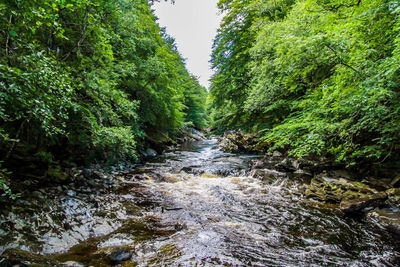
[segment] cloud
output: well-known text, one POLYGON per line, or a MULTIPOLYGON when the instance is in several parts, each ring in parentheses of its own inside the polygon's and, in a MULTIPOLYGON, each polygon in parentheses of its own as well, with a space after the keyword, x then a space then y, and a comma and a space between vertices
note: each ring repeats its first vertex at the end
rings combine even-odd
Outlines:
POLYGON ((175 38, 179 52, 186 60, 186 65, 189 71, 194 75, 199 77, 200 83, 204 86, 209 87, 209 80, 212 74, 209 62, 210 58, 212 43, 215 36, 221 20, 217 6, 217 0, 176 0, 174 5, 169 2, 156 2, 153 6, 156 15, 159 19, 158 23, 162 27, 166 27, 167 33, 175 38))

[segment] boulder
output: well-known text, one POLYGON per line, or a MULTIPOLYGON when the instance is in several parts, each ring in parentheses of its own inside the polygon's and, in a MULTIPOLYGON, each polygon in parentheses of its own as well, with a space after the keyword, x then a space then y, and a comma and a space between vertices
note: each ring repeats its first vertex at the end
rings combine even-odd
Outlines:
POLYGON ((299 169, 294 172, 290 173, 288 173, 288 177, 292 180, 296 180, 305 183, 309 183, 313 176, 311 173, 304 170, 299 169))
POLYGON ((274 169, 277 163, 278 165, 279 161, 278 159, 278 161, 274 159, 270 156, 266 156, 262 159, 259 159, 253 160, 251 169, 264 169, 262 168, 274 169))
POLYGON ((144 153, 146 157, 154 157, 158 155, 158 153, 153 149, 149 148, 147 149, 146 149, 145 153, 144 153))
POLYGON ((311 180, 306 191, 306 197, 309 198, 328 203, 337 204, 344 200, 350 200, 363 198, 377 193, 377 191, 362 183, 358 182, 350 181, 343 178, 334 178, 327 176, 324 172, 311 180))
POLYGON ((396 206, 400 207, 400 188, 393 188, 386 191, 387 194, 389 199, 389 203, 395 206, 396 206))
POLYGON ((272 182, 273 182, 280 178, 285 178, 286 176, 286 174, 285 173, 274 170, 268 169, 254 169, 250 174, 252 177, 262 179, 263 181, 272 182))
POLYGON ((222 151, 230 153, 245 152, 249 152, 260 151, 261 146, 260 145, 261 142, 258 141, 258 137, 257 134, 244 134, 243 132, 239 131, 231 131, 233 132, 229 132, 225 133, 220 142, 220 146, 222 151))
POLYGON ((391 180, 386 178, 380 178, 368 177, 370 178, 363 179, 362 182, 370 186, 371 187, 376 189, 380 191, 383 191, 391 188, 390 184, 391 180))
POLYGON ((232 140, 228 139, 223 139, 220 143, 221 150, 225 152, 230 153, 240 152, 240 150, 238 146, 232 140))
POLYGON ((255 162, 254 160, 252 167, 253 169, 257 169, 264 168, 265 166, 265 165, 264 161, 260 160, 256 160, 255 162))
POLYGON ((127 261, 131 259, 133 254, 130 250, 126 249, 119 248, 115 248, 111 253, 109 257, 112 264, 118 264, 124 261, 127 261))
POLYGON ((63 182, 68 180, 69 178, 68 174, 62 170, 61 166, 57 165, 53 165, 55 166, 49 166, 47 173, 47 176, 52 180, 56 182, 63 182))
POLYGON ((380 192, 375 194, 367 196, 366 196, 362 198, 350 200, 345 200, 340 203, 340 209, 346 214, 354 214, 363 212, 367 209, 371 209, 380 207, 385 204, 383 203, 387 200, 388 196, 386 192, 380 192))
MULTIPOLYGON (((300 164, 298 160, 294 160, 287 158, 286 158, 282 160, 282 161, 275 165, 276 169, 288 172, 294 172, 300 169, 300 164)), ((277 152, 276 150, 274 153, 277 152)))
POLYGON ((191 128, 189 132, 188 130, 187 136, 191 139, 195 141, 200 141, 205 139, 204 134, 201 132, 195 129, 191 128))

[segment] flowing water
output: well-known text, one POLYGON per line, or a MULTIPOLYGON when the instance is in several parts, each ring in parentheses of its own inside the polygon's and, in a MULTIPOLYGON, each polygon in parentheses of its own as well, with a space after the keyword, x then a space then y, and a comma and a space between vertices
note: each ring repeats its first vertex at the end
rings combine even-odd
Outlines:
POLYGON ((34 246, 28 242, 22 243, 28 248, 39 253, 56 253, 53 257, 60 261, 74 260, 89 266, 108 266, 107 251, 114 247, 126 247, 134 252, 133 261, 140 266, 332 266, 400 266, 399 240, 382 229, 373 221, 346 217, 335 208, 318 204, 295 195, 297 184, 284 177, 277 179, 273 184, 248 176, 251 163, 257 156, 251 155, 234 155, 221 152, 217 147, 217 141, 212 139, 193 143, 166 154, 147 164, 140 170, 141 174, 127 174, 121 178, 121 184, 108 193, 98 196, 95 204, 76 195, 53 200, 61 203, 63 217, 66 209, 73 216, 69 231, 57 234, 47 230, 39 245, 34 246), (74 246, 74 239, 67 244, 73 234, 87 240, 74 246), (86 216, 86 223, 74 224, 72 221, 83 221, 78 216, 86 216), (73 205, 81 207, 74 210, 73 205))

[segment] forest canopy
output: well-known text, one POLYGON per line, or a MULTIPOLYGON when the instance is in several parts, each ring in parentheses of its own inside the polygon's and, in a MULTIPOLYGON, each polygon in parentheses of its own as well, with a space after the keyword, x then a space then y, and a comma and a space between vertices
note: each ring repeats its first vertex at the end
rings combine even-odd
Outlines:
POLYGON ((149 1, 145 0, 6 0, 0 2, 0 47, 0 140, 2 161, 10 161, 14 156, 28 155, 55 160, 68 158, 83 163, 99 159, 114 160, 135 159, 138 148, 148 140, 154 140, 161 136, 166 138, 173 137, 183 126, 205 127, 205 101, 207 92, 187 70, 183 59, 177 50, 174 39, 159 27, 149 1))
POLYGON ((272 150, 283 150, 296 157, 325 156, 350 164, 361 162, 382 162, 398 154, 400 144, 400 2, 393 0, 220 0, 218 6, 225 15, 214 44, 211 62, 216 73, 213 77, 210 91, 211 113, 214 131, 221 132, 231 129, 241 129, 248 132, 261 132, 263 141, 272 150))

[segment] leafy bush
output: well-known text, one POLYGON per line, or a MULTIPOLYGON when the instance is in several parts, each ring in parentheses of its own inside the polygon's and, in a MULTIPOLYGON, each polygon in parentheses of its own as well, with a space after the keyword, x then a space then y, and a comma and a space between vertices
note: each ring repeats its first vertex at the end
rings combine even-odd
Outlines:
POLYGON ((0 138, 2 158, 7 161, 21 147, 28 148, 30 153, 51 153, 55 160, 71 157, 85 159, 133 159, 138 145, 142 143, 147 132, 157 132, 161 135, 172 135, 187 122, 199 127, 205 126, 204 105, 206 92, 188 72, 172 38, 158 26, 150 5, 146 0, 65 1, 35 0, 30 1, 9 0, 0 2, 0 35, 2 40, 0 54, 0 138))
POLYGON ((251 1, 232 0, 220 2, 221 8, 227 12, 214 48, 213 64, 217 71, 213 79, 211 95, 215 129, 235 128, 239 127, 249 131, 262 131, 266 142, 271 145, 271 150, 284 148, 295 157, 326 156, 350 164, 366 161, 381 162, 398 153, 400 138, 399 124, 400 94, 399 65, 400 7, 398 1, 385 0, 373 1, 362 1, 338 0, 332 1, 310 0, 251 1), (233 93, 228 96, 224 94, 227 90, 220 80, 231 76, 248 77, 244 85, 235 85, 234 80, 227 80, 233 93), (238 42, 238 35, 247 39, 238 42), (231 28, 238 32, 231 36, 231 28))
MULTIPOLYGON (((3 168, 1 169, 0 170, 0 202, 6 202, 10 200, 14 200, 20 196, 20 194, 13 194, 9 186, 6 181, 8 180, 8 177, 10 174, 11 173, 6 170, 8 169, 3 168)), ((3 162, 0 162, 0 169, 1 167, 3 162)))

